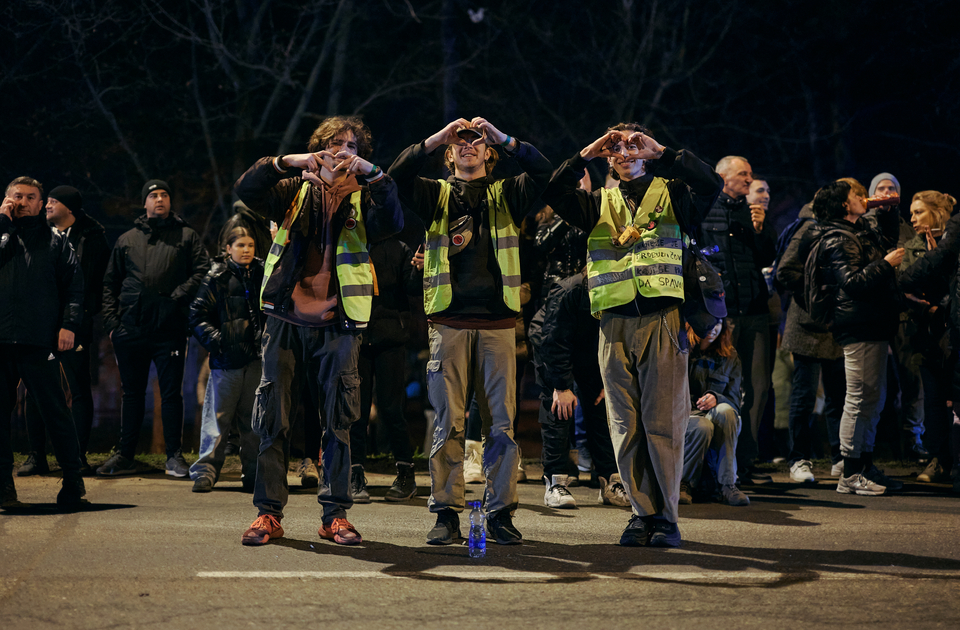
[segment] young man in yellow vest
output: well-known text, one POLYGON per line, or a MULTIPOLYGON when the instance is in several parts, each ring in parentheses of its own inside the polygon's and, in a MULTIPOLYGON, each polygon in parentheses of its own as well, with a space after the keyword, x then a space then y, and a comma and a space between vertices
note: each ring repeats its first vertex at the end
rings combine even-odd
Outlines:
POLYGON ((587 269, 591 310, 601 321, 599 356, 609 422, 617 466, 634 513, 621 537, 620 545, 677 547, 682 539, 676 523, 683 458, 683 444, 689 409, 686 336, 680 310, 684 294, 682 266, 684 232, 697 228, 722 188, 722 179, 710 167, 688 151, 676 151, 657 143, 646 128, 634 123, 619 123, 556 170, 542 198, 566 221, 588 233, 587 269), (589 192, 576 189, 589 159, 607 157, 619 187, 589 192))
POLYGON ((358 335, 369 319, 375 284, 366 243, 385 238, 401 230, 403 219, 394 182, 365 158, 371 153, 370 131, 358 118, 330 117, 314 131, 307 146, 309 153, 261 158, 236 182, 235 192, 253 211, 280 226, 266 261, 260 304, 268 316, 263 339, 263 375, 257 391, 252 426, 261 439, 253 501, 260 515, 241 538, 244 545, 261 545, 284 534, 280 522, 289 492, 286 484, 291 417, 299 403, 304 386, 317 401, 324 427, 321 480, 317 497, 324 510, 319 535, 340 544, 358 544, 362 537, 345 517, 353 502, 350 492, 350 426, 359 416, 358 335))
POLYGON ((428 533, 428 544, 449 544, 460 538, 459 515, 464 510, 464 420, 469 391, 475 390, 486 435, 482 467, 488 480, 484 497, 489 533, 500 544, 519 544, 523 538, 511 521, 518 502, 516 479, 519 454, 513 431, 516 406, 515 320, 520 308, 519 226, 548 181, 553 167, 534 147, 502 132, 483 118, 454 120, 437 133, 405 150, 389 169, 396 181, 402 201, 427 227, 424 261, 424 303, 429 322, 431 358, 428 364, 428 394, 436 413, 429 463, 431 475, 430 511, 437 514, 436 526, 428 533), (445 165, 454 174, 445 180, 421 178, 418 174, 432 153, 445 144, 445 165), (496 181, 490 174, 497 161, 496 143, 525 173, 496 181))

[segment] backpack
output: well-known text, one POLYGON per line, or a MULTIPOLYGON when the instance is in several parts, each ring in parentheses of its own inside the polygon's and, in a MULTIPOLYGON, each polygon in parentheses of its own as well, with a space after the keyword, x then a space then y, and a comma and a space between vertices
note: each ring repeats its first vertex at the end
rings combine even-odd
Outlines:
POLYGON ((828 330, 833 325, 838 288, 836 284, 826 278, 826 273, 819 261, 824 248, 823 244, 827 237, 833 234, 845 234, 854 240, 858 247, 862 247, 858 238, 853 232, 839 228, 832 228, 821 235, 816 243, 811 249, 804 266, 804 299, 806 310, 814 322, 828 330))
POLYGON ((776 248, 776 255, 772 267, 772 276, 774 280, 774 288, 781 294, 787 292, 787 288, 781 284, 777 278, 777 273, 780 262, 786 250, 794 236, 806 221, 814 220, 810 217, 799 217, 785 227, 778 238, 776 248))

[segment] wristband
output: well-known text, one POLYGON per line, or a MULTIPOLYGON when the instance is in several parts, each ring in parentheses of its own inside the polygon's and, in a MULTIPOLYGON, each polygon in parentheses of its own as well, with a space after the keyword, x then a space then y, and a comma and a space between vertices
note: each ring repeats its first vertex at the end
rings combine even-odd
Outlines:
POLYGON ((383 175, 382 169, 378 166, 374 166, 374 168, 369 174, 364 176, 367 181, 371 182, 377 179, 383 175))
POLYGON ((502 147, 503 146, 506 147, 513 141, 513 137, 512 137, 508 135, 507 136, 506 140, 500 143, 502 147))
POLYGON ((273 165, 275 169, 279 173, 286 173, 288 169, 280 168, 280 161, 283 156, 278 156, 274 158, 273 165))

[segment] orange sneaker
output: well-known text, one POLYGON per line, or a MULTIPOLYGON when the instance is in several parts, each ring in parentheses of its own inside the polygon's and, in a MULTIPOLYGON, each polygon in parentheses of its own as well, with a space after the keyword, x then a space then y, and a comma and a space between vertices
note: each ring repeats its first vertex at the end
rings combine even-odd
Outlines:
POLYGON ((354 545, 362 542, 362 537, 346 518, 334 518, 330 524, 322 524, 318 531, 321 538, 331 540, 342 545, 354 545))
POLYGON ((280 520, 272 515, 260 515, 252 524, 248 530, 243 533, 241 541, 243 545, 249 545, 256 546, 265 544, 271 539, 277 539, 282 537, 284 532, 280 524, 280 520))

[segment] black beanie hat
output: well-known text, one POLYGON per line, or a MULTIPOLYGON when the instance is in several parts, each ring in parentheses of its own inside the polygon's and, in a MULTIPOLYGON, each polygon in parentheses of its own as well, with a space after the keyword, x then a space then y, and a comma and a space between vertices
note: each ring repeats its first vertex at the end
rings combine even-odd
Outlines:
POLYGON ((147 196, 153 191, 159 189, 164 190, 172 196, 171 190, 169 186, 165 181, 157 179, 153 179, 146 182, 143 187, 141 193, 141 204, 145 204, 147 196))
POLYGON ((82 197, 79 191, 73 186, 62 185, 55 188, 49 192, 48 197, 56 200, 63 204, 76 216, 82 215, 82 197))

